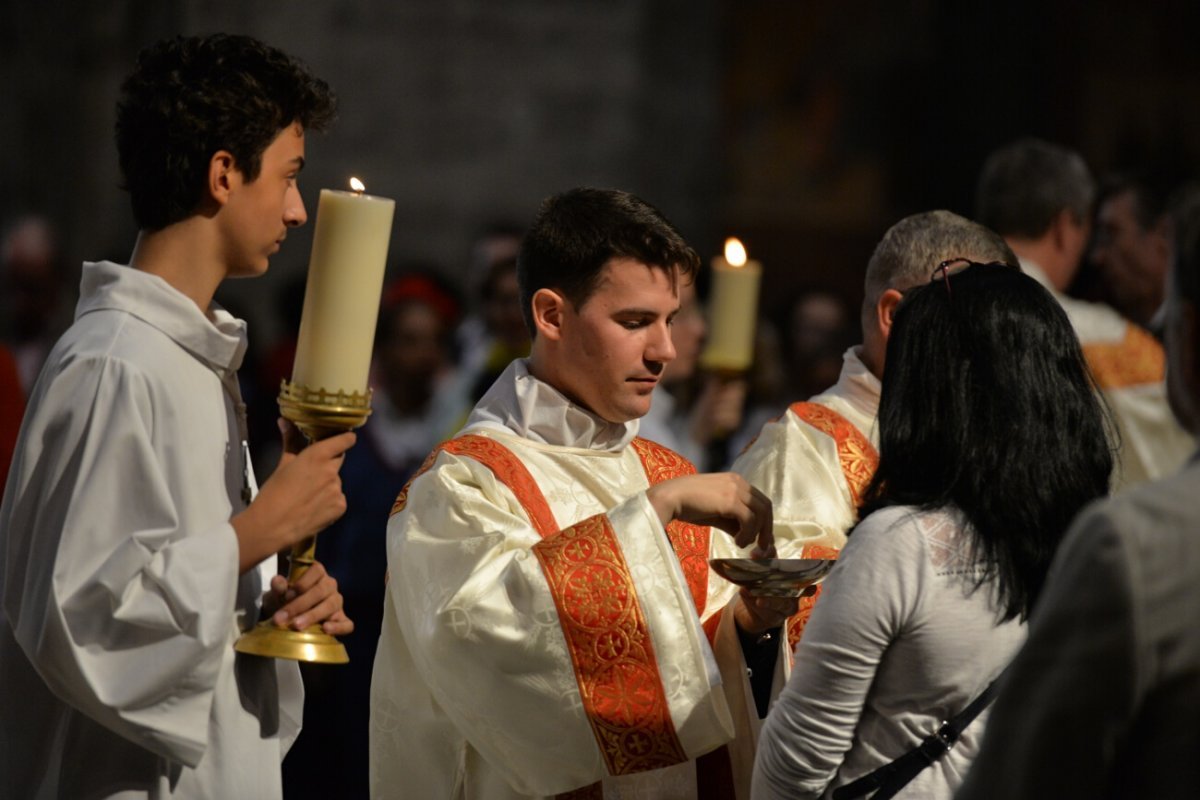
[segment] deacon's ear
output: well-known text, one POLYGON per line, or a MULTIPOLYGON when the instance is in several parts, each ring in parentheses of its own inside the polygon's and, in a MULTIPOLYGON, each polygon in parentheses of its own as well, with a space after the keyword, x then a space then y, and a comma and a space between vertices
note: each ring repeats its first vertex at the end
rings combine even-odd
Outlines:
POLYGON ((566 299, 556 291, 545 288, 536 291, 531 300, 533 322, 538 338, 544 338, 550 341, 557 341, 561 339, 563 334, 562 328, 566 303, 566 299))
POLYGON ((889 336, 897 306, 903 298, 903 294, 895 289, 887 289, 881 295, 876 306, 876 321, 878 328, 882 333, 885 340, 889 336))
POLYGON ((219 150, 211 157, 209 166, 207 187, 210 197, 220 205, 224 205, 227 201, 235 180, 234 172, 236 171, 234 157, 229 151, 219 150))

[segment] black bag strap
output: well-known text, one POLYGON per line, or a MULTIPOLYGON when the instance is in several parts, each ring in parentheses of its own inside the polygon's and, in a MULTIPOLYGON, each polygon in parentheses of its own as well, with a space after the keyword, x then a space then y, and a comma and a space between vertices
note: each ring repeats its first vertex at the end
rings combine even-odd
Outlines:
POLYGON ((832 800, 848 800, 862 796, 878 789, 870 800, 884 800, 892 797, 924 769, 940 759, 951 749, 965 729, 990 703, 994 697, 1001 678, 997 677, 981 694, 950 720, 943 722, 935 732, 923 740, 920 745, 868 774, 834 790, 832 800))

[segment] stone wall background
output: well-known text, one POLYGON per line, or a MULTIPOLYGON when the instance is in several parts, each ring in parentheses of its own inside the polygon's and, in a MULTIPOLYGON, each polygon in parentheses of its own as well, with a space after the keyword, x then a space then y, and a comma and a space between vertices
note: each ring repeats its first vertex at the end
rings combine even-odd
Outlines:
MULTIPOLYGON (((824 284, 857 302, 863 264, 882 231, 903 214, 938 206, 970 214, 975 173, 987 150, 1020 134, 1035 133, 1079 148, 1097 171, 1149 159, 1168 160, 1193 173, 1200 160, 1200 54, 1190 38, 1200 27, 1200 5, 1170 1, 1140 8, 1117 0, 964 4, 941 0, 847 4, 829 0, 294 0, 113 0, 0 0, 0 153, 0 221, 31 210, 49 214, 61 226, 70 263, 101 256, 125 260, 135 236, 117 174, 111 131, 116 88, 142 46, 164 35, 222 30, 256 35, 307 61, 341 96, 341 120, 330 133, 311 139, 302 188, 312 214, 321 187, 342 187, 351 173, 364 178, 371 192, 397 198, 391 262, 431 264, 456 283, 464 281, 470 238, 489 220, 528 221, 543 196, 570 186, 588 184, 628 188, 660 206, 704 255, 714 253, 725 235, 740 234, 766 266, 764 308, 770 314, 798 285, 824 284)), ((265 279, 231 286, 221 296, 248 313, 260 344, 278 331, 272 297, 307 264, 311 225, 292 236, 265 279)))

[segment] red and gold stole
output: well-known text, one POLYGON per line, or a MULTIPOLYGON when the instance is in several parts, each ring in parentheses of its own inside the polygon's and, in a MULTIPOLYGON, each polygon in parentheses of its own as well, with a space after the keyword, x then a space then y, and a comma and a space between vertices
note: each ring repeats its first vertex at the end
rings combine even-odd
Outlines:
MULTIPOLYGON (((572 658, 582 701, 610 774, 623 775, 667 766, 688 760, 674 728, 648 629, 624 555, 606 514, 599 514, 560 529, 540 488, 521 460, 500 442, 485 436, 468 434, 440 444, 404 488, 392 508, 393 515, 405 507, 410 482, 430 468, 442 450, 478 460, 515 494, 542 540, 532 548, 546 576, 572 658)), ((682 567, 699 614, 703 610, 707 592, 708 528, 672 522, 666 531, 682 567)), ((651 484, 696 472, 690 462, 664 447, 640 438, 632 442, 651 484)), ((600 783, 568 793, 571 798, 601 797, 600 783)))
POLYGON ((1103 389, 1113 389, 1161 382, 1165 377, 1165 353, 1162 346, 1152 335, 1135 325, 1127 324, 1124 338, 1118 343, 1089 343, 1082 346, 1084 357, 1098 385, 1103 389))
MULTIPOLYGON (((788 409, 804 422, 829 436, 834 440, 841 468, 853 503, 857 507, 878 466, 879 457, 876 449, 865 435, 842 415, 827 406, 809 402, 796 402, 788 409)), ((801 598, 798 612, 789 620, 788 633, 789 652, 795 650, 822 589, 818 585, 815 594, 801 598)), ((806 545, 801 552, 801 558, 837 558, 839 550, 825 545, 806 545)))

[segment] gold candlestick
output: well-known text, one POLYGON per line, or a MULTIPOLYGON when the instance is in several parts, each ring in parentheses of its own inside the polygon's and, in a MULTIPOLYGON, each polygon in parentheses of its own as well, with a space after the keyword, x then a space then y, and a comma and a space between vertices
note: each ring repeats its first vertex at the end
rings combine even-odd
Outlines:
MULTIPOLYGON (((328 392, 322 388, 315 390, 283 380, 278 400, 282 416, 295 424, 310 443, 361 426, 370 414, 370 389, 365 393, 328 392)), ((240 637, 234 646, 237 651, 255 655, 320 663, 343 664, 349 661, 345 647, 333 636, 324 632, 320 624, 311 624, 300 632, 265 619, 240 637)), ((293 546, 288 577, 289 585, 299 579, 314 563, 316 535, 299 542, 293 546)))

